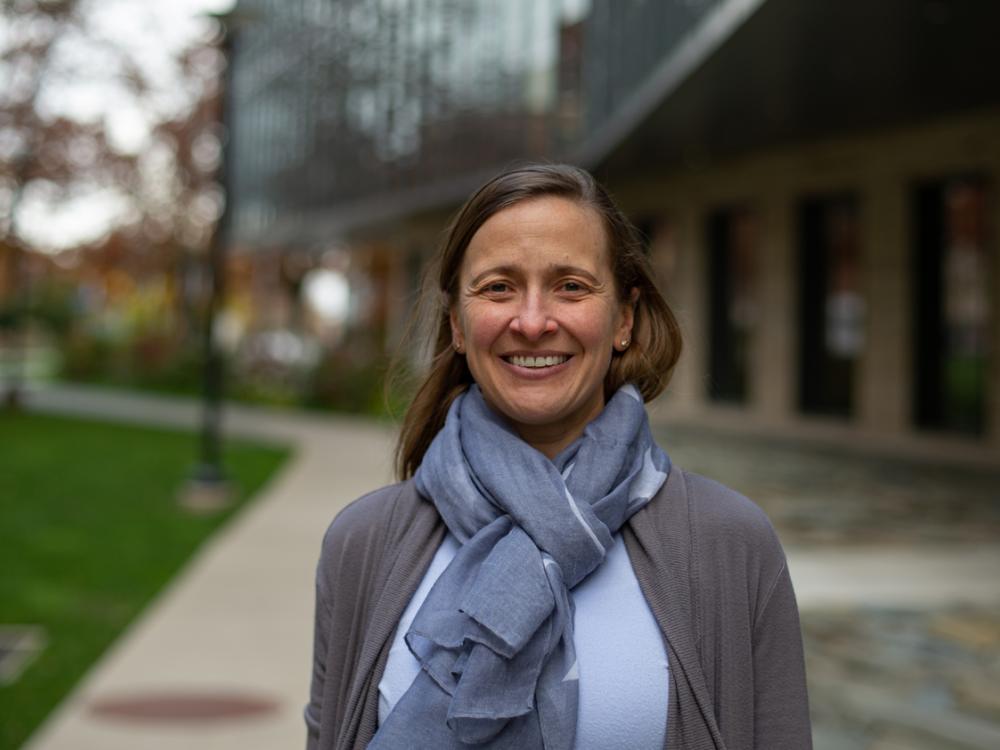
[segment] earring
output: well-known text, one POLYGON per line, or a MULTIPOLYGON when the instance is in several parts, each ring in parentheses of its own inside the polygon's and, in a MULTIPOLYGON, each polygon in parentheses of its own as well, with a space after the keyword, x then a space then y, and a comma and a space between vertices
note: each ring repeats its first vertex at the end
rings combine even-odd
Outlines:
POLYGON ((456 341, 454 342, 453 343, 453 347, 456 353, 462 353, 462 347, 460 343, 461 342, 456 341))
POLYGON ((629 339, 626 338, 621 340, 621 347, 624 349, 628 347, 630 343, 629 339))

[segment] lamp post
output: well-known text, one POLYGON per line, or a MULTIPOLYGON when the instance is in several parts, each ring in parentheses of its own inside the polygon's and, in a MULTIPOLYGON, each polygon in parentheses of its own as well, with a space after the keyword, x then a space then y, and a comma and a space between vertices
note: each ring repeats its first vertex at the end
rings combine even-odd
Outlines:
POLYGON ((232 484, 223 467, 222 452, 222 436, 224 377, 224 361, 217 342, 216 323, 225 298, 226 286, 226 263, 231 215, 228 164, 232 152, 231 129, 227 126, 231 121, 230 61, 232 44, 232 29, 225 15, 213 15, 221 26, 220 48, 227 62, 219 96, 219 123, 222 135, 222 154, 216 178, 225 196, 224 205, 211 239, 207 253, 208 298, 205 306, 202 339, 202 397, 198 460, 181 495, 182 504, 193 510, 210 512, 227 506, 232 498, 232 484))

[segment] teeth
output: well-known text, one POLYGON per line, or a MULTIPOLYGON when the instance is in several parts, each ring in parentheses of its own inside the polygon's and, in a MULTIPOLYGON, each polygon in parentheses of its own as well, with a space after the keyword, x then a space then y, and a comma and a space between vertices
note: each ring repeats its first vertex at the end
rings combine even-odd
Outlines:
POLYGON ((549 367, 557 365, 567 361, 568 357, 564 355, 550 356, 521 356, 515 355, 510 358, 511 363, 517 366, 533 368, 549 367))

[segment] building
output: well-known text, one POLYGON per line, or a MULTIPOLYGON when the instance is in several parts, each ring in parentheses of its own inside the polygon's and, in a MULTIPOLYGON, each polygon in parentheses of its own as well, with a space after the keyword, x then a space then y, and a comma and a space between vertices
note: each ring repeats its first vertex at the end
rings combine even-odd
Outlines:
POLYGON ((1000 21, 1000 6, 971 0, 844 3, 834 0, 548 0, 296 0, 246 0, 236 7, 244 18, 234 58, 234 211, 239 243, 263 250, 343 246, 374 269, 378 315, 390 344, 406 317, 417 268, 434 247, 445 219, 475 184, 513 158, 571 160, 595 171, 645 232, 666 294, 683 321, 687 346, 673 384, 656 408, 664 417, 705 421, 783 435, 817 435, 852 444, 1000 461, 1000 268, 997 237, 1000 197, 1000 61, 991 33, 1000 21))

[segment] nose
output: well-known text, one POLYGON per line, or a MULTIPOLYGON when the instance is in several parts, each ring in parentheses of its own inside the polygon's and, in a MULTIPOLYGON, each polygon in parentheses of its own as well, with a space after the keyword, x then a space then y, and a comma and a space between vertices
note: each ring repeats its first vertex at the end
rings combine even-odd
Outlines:
POLYGON ((510 328, 529 340, 537 340, 546 334, 557 331, 558 325, 551 315, 543 295, 536 293, 530 293, 524 296, 518 309, 510 323, 510 328))

